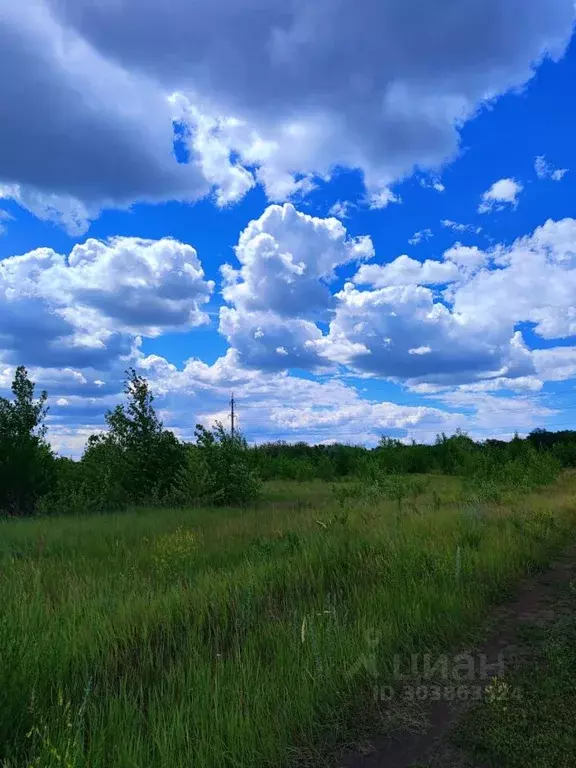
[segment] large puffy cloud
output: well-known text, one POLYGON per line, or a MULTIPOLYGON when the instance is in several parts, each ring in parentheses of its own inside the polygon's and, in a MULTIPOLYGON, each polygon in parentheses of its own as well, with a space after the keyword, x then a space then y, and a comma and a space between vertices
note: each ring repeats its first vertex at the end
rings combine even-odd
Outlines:
POLYGON ((237 270, 226 264, 222 270, 224 280, 223 297, 234 307, 222 307, 220 311, 220 330, 239 354, 244 365, 265 370, 283 370, 295 367, 313 369, 327 365, 328 361, 319 356, 315 346, 322 340, 322 333, 312 319, 328 319, 327 311, 336 303, 329 284, 335 277, 335 269, 347 263, 371 258, 374 252, 370 237, 351 238, 340 221, 334 218, 321 219, 299 212, 290 204, 269 206, 260 218, 251 222, 241 234, 235 251, 241 267, 237 270))
POLYGON ((39 0, 25 3, 9 0, 0 7, 0 59, 2 71, 11 75, 0 80, 0 99, 4 106, 0 137, 0 193, 13 198, 42 218, 57 218, 74 233, 85 231, 89 220, 103 206, 128 204, 137 199, 159 200, 173 198, 191 199, 207 192, 210 186, 196 166, 178 164, 172 152, 173 136, 171 108, 161 87, 150 79, 132 74, 97 52, 80 36, 57 20, 46 3, 39 0))
POLYGON ((497 248, 492 255, 490 267, 480 271, 468 282, 453 293, 454 312, 461 316, 466 323, 487 326, 533 322, 536 333, 546 339, 563 338, 576 334, 576 310, 573 302, 576 291, 576 219, 565 219, 557 222, 550 220, 535 230, 533 235, 518 239, 510 248, 497 248))
POLYGON ((178 91, 193 90, 209 98, 224 113, 240 117, 262 137, 246 144, 246 155, 278 172, 311 171, 326 173, 335 162, 364 169, 370 186, 384 184, 408 171, 415 163, 435 165, 456 150, 457 140, 454 124, 470 115, 479 101, 528 79, 532 64, 546 51, 558 57, 570 34, 574 8, 570 0, 534 0, 520 5, 517 0, 435 4, 414 0, 400 6, 394 1, 367 0, 361 10, 350 0, 338 3, 324 0, 311 4, 298 1, 260 3, 253 0, 188 3, 178 0, 159 6, 148 2, 145 13, 139 0, 110 4, 56 0, 53 5, 103 52, 149 75, 158 75, 178 91))
MULTIPOLYGON (((538 374, 543 379, 553 381, 560 381, 576 377, 576 346, 568 346, 537 350, 533 353, 538 374)), ((576 394, 576 386, 574 390, 576 394)))
POLYGON ((220 309, 220 331, 239 355, 243 365, 261 370, 280 371, 295 367, 314 370, 329 363, 323 359, 317 354, 316 345, 322 338, 322 332, 313 322, 299 318, 283 319, 273 312, 260 311, 246 313, 236 309, 225 307, 220 309))
POLYGON ((62 296, 68 292, 68 303, 91 308, 106 318, 114 327, 149 336, 157 335, 163 330, 193 327, 207 322, 208 318, 201 308, 209 299, 214 286, 213 281, 205 281, 204 273, 195 249, 189 245, 168 238, 156 241, 131 238, 115 238, 106 243, 91 239, 73 248, 68 259, 68 267, 51 276, 50 282, 62 296))
POLYGON ((111 328, 104 322, 95 328, 93 311, 88 310, 84 314, 68 304, 66 297, 60 296, 49 280, 62 268, 66 269, 64 257, 49 249, 39 249, 23 256, 9 258, 0 262, 0 351, 5 359, 30 365, 57 367, 69 365, 107 367, 111 360, 130 357, 133 347, 133 339, 128 335, 111 328))
POLYGON ((375 441, 381 431, 424 440, 461 426, 482 437, 540 425, 552 415, 534 396, 494 397, 497 390, 538 393, 543 382, 573 378, 576 367, 575 347, 529 350, 517 326, 532 321, 537 333, 548 337, 573 335, 573 299, 576 280, 576 220, 551 221, 509 246, 487 250, 455 244, 438 259, 421 262, 403 256, 386 265, 362 264, 354 279, 334 294, 330 284, 340 267, 373 256, 369 239, 353 239, 338 221, 299 214, 291 205, 273 206, 242 232, 236 250, 240 269, 225 269, 224 295, 230 305, 221 309, 219 326, 232 348, 212 366, 192 359, 179 369, 163 358, 141 355, 138 336, 155 336, 168 329, 186 330, 206 321, 204 306, 213 291, 191 246, 168 239, 159 242, 119 237, 104 243, 92 240, 75 247, 67 257, 45 248, 0 262, 0 388, 6 389, 18 361, 32 366, 32 377, 50 392, 50 427, 56 446, 75 453, 87 434, 102 427, 103 412, 120 398, 124 367, 134 364, 149 376, 162 417, 179 435, 190 439, 194 422, 225 418, 231 388, 241 402, 242 424, 251 439, 287 439, 375 441), (412 387, 415 402, 408 407, 363 395, 334 378, 314 381, 285 373, 291 368, 333 372, 340 365, 362 376, 381 376, 412 387))
POLYGON ((352 1, 215 0, 210 2, 119 0, 110 3, 87 0, 5 0, 0 11, 0 60, 10 76, 0 82, 0 98, 5 108, 0 133, 0 188, 39 215, 58 218, 73 231, 81 231, 102 206, 126 205, 135 200, 193 199, 215 187, 221 203, 238 198, 258 179, 277 200, 310 186, 310 174, 326 175, 336 165, 361 169, 373 197, 414 168, 439 165, 458 150, 458 125, 474 114, 479 104, 529 79, 535 65, 545 54, 558 59, 570 38, 574 11, 572 0, 453 0, 441 4, 415 0, 399 4, 394 0, 365 0, 361 9, 352 1), (172 151, 174 117, 190 122, 190 164, 177 164, 172 151))
POLYGON ((413 284, 428 285, 449 283, 458 278, 459 273, 457 265, 451 261, 444 262, 429 260, 422 262, 411 258, 406 255, 403 255, 386 265, 378 265, 374 264, 361 266, 354 278, 355 284, 370 284, 377 288, 395 285, 408 285, 413 284))
POLYGON ((68 257, 46 248, 0 261, 0 350, 12 360, 50 368, 71 366, 101 368, 133 355, 139 335, 154 336, 167 329, 184 330, 207 322, 208 318, 201 308, 209 299, 214 284, 206 281, 194 247, 168 239, 153 241, 130 238, 115 238, 106 243, 91 239, 74 247, 68 257))
POLYGON ((342 223, 335 218, 321 219, 299 212, 290 204, 269 206, 260 218, 251 222, 241 234, 235 252, 241 266, 239 271, 227 266, 223 268, 224 284, 223 297, 246 311, 270 310, 287 317, 317 312, 328 308, 334 303, 328 283, 334 278, 336 267, 351 262, 370 258, 375 254, 369 237, 351 238, 342 223))
POLYGON ((464 281, 485 264, 488 256, 477 247, 468 247, 458 243, 443 253, 443 261, 428 259, 422 262, 403 255, 384 265, 371 264, 367 265, 362 265, 354 277, 353 282, 359 285, 368 284, 376 288, 382 288, 394 285, 439 285, 464 281))
POLYGON ((509 328, 483 323, 466 323, 443 303, 435 300, 432 291, 424 286, 412 285, 395 285, 370 291, 360 291, 348 283, 338 295, 340 302, 328 334, 318 346, 329 359, 334 359, 333 345, 340 351, 344 341, 350 344, 350 353, 344 362, 361 371, 404 381, 415 382, 420 380, 453 383, 492 376, 510 376, 525 375, 533 370, 532 361, 519 333, 512 335, 509 328), (356 349, 361 344, 365 349, 357 354, 356 349))
POLYGON ((558 222, 548 221, 531 235, 519 239, 508 248, 500 246, 487 253, 475 247, 454 246, 444 254, 444 261, 417 262, 404 256, 385 266, 367 265, 361 267, 355 278, 356 283, 373 283, 375 289, 362 291, 348 283, 338 296, 339 303, 328 334, 316 347, 329 358, 342 361, 341 351, 344 345, 361 345, 366 349, 358 354, 351 350, 346 362, 359 370, 401 379, 410 383, 426 382, 440 384, 472 383, 484 380, 498 382, 505 387, 518 378, 529 384, 552 355, 567 355, 558 351, 529 351, 517 327, 523 323, 533 323, 535 332, 546 339, 569 337, 576 334, 574 299, 576 292, 576 220, 566 219, 558 222), (427 285, 443 282, 450 282, 438 298, 427 285), (447 269, 451 264, 455 271, 452 280, 447 269))
MULTIPOLYGON (((456 243, 437 260, 418 261, 404 255, 385 265, 363 264, 342 290, 331 296, 323 276, 348 259, 346 253, 335 258, 331 242, 316 237, 318 229, 327 232, 333 221, 301 217, 291 206, 271 208, 283 243, 261 230, 267 216, 247 227, 237 250, 243 265, 237 272, 227 267, 224 296, 236 306, 221 309, 221 330, 239 355, 243 365, 264 370, 282 370, 295 367, 318 370, 331 364, 347 366, 361 375, 383 376, 409 385, 472 386, 478 391, 494 391, 499 388, 532 389, 539 387, 539 356, 527 347, 521 331, 523 323, 533 323, 536 333, 548 339, 576 335, 576 320, 573 297, 576 292, 576 220, 549 222, 507 247, 498 246, 488 251, 456 243), (329 309, 325 328, 313 314, 321 309, 329 309), (296 234, 291 238, 285 231, 293 225, 296 234), (290 210, 290 216, 281 216, 282 210, 290 210), (317 266, 308 269, 311 258, 317 266)), ((368 251, 368 241, 355 241, 353 253, 368 251)), ((342 231, 340 243, 347 242, 342 231)))
POLYGON ((205 321, 204 304, 212 293, 193 247, 172 240, 150 241, 118 237, 106 243, 89 240, 66 257, 46 248, 0 262, 0 388, 6 388, 18 361, 33 367, 32 376, 51 393, 51 425, 62 447, 76 445, 78 435, 102 426, 103 411, 118 401, 125 365, 136 365, 150 377, 166 424, 188 438, 195 420, 209 422, 224 415, 231 388, 243 403, 245 426, 251 439, 373 440, 383 431, 424 440, 461 426, 480 437, 543 424, 553 412, 539 405, 536 396, 494 397, 497 390, 538 393, 544 382, 574 378, 576 359, 573 346, 529 350, 519 329, 527 321, 544 338, 574 335, 573 298, 576 286, 576 220, 551 221, 510 245, 485 250, 456 244, 438 259, 419 262, 404 256, 384 266, 362 264, 353 280, 331 296, 330 281, 340 266, 373 254, 370 241, 352 239, 337 221, 304 216, 289 206, 271 206, 260 219, 249 224, 238 243, 239 270, 226 270, 225 295, 230 303, 220 311, 220 329, 232 345, 227 354, 211 366, 192 359, 180 370, 163 358, 143 355, 139 349, 139 335, 155 336, 167 329, 188 329, 205 321), (363 377, 380 376, 411 387, 415 397, 426 396, 425 402, 404 407, 360 395, 358 390, 335 379, 311 381, 285 372, 295 368, 333 373, 339 367, 363 377), (433 396, 441 407, 429 405, 433 396))

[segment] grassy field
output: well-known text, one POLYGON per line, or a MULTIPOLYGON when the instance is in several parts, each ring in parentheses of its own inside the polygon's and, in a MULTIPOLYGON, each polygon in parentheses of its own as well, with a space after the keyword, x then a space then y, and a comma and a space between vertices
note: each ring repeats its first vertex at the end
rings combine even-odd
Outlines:
POLYGON ((140 510, 123 514, 0 522, 0 766, 7 767, 174 768, 193 765, 205 768, 236 768, 318 763, 337 744, 353 740, 378 725, 379 717, 372 693, 375 682, 386 683, 394 655, 440 651, 471 638, 491 603, 501 598, 520 575, 542 566, 573 534, 576 523, 576 477, 565 474, 551 488, 496 504, 467 499, 456 478, 432 477, 404 503, 333 492, 330 484, 269 483, 262 503, 250 509, 140 510))

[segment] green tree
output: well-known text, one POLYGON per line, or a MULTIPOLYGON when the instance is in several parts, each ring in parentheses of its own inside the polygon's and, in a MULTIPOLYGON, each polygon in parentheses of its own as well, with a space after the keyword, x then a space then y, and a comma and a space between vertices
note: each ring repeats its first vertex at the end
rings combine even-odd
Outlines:
POLYGON ((128 403, 118 405, 104 416, 109 429, 105 435, 92 437, 83 460, 96 462, 112 481, 121 467, 122 482, 127 500, 136 503, 153 503, 163 500, 173 485, 175 477, 185 462, 184 449, 172 432, 165 430, 153 407, 154 398, 149 388, 147 380, 133 369, 128 369, 124 390, 128 403))
POLYGON ((25 515, 35 513, 39 498, 49 491, 54 479, 54 456, 45 438, 46 432, 44 421, 48 410, 46 406, 47 393, 43 391, 37 399, 34 398, 35 384, 29 379, 26 367, 18 366, 12 385, 13 400, 0 397, 0 510, 11 515, 25 515))

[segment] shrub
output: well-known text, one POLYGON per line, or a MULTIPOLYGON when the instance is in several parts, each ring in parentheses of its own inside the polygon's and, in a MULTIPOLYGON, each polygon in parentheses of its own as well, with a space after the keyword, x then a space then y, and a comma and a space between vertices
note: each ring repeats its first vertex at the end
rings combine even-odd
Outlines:
POLYGON ((196 427, 196 446, 188 446, 186 460, 179 471, 167 496, 170 503, 183 506, 201 501, 208 503, 227 505, 244 504, 256 499, 260 494, 261 482, 257 474, 250 466, 247 455, 248 447, 242 435, 228 433, 219 422, 211 431, 199 424, 196 427))
POLYGON ((66 458, 56 459, 56 481, 51 491, 40 500, 37 511, 47 514, 61 514, 114 511, 123 509, 127 506, 128 498, 122 482, 124 465, 121 451, 115 451, 111 444, 90 442, 81 461, 76 462, 66 458), (115 452, 115 456, 110 455, 115 452))
POLYGON ((191 445, 186 447, 185 461, 177 473, 172 486, 167 493, 164 502, 170 506, 188 507, 202 501, 210 502, 211 485, 208 465, 205 454, 196 446, 191 445))

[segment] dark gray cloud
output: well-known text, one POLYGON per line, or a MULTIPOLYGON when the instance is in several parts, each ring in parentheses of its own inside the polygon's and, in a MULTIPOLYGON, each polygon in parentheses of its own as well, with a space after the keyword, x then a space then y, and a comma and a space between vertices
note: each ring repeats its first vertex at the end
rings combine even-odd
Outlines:
POLYGON ((414 165, 440 162, 457 147, 453 122, 469 114, 481 99, 527 80, 532 66, 546 51, 555 57, 562 52, 570 33, 574 12, 572 0, 448 0, 444 2, 380 0, 307 1, 223 0, 196 2, 177 0, 161 4, 148 0, 122 0, 113 3, 88 0, 51 0, 58 13, 103 52, 130 68, 135 67, 176 89, 191 90, 216 101, 221 109, 242 115, 260 128, 276 128, 279 121, 324 114, 334 127, 334 136, 323 136, 334 161, 345 161, 345 149, 357 145, 368 171, 384 176, 395 176, 414 165))
POLYGON ((152 0, 34 0, 5 0, 0 11, 0 185, 9 186, 8 193, 39 215, 60 217, 68 227, 80 231, 103 205, 126 205, 138 199, 192 199, 217 186, 226 200, 238 198, 253 182, 247 171, 229 164, 232 149, 248 164, 260 166, 259 177, 276 199, 294 190, 292 174, 324 172, 335 164, 362 168, 371 189, 378 190, 414 167, 440 164, 458 148, 457 124, 472 115, 480 101, 526 81, 542 55, 560 56, 570 36, 574 13, 573 0, 446 0, 440 4, 421 0, 364 0, 360 3, 349 0, 168 0, 162 4, 152 0), (172 108, 166 99, 177 90, 190 105, 192 163, 179 166, 172 155, 172 108), (232 115, 246 121, 244 126, 217 119, 232 115))
POLYGON ((529 66, 547 50, 554 56, 562 51, 573 20, 574 9, 571 0, 446 0, 442 3, 431 3, 426 0, 366 0, 362 2, 322 0, 312 3, 301 0, 203 0, 191 3, 186 0, 172 0, 161 5, 153 0, 120 0, 113 2, 86 0, 50 0, 59 17, 74 27, 100 50, 129 68, 136 67, 178 88, 193 87, 205 93, 220 94, 233 109, 290 113, 293 106, 341 105, 343 100, 365 105, 370 112, 379 109, 373 98, 398 83, 414 84, 430 95, 463 95, 474 99, 484 97, 487 89, 500 89, 529 76, 529 66))
POLYGON ((80 38, 53 18, 42 2, 24 3, 8 0, 0 10, 0 86, 1 121, 0 126, 0 182, 5 185, 21 185, 20 195, 26 199, 43 195, 73 198, 89 208, 110 204, 122 205, 143 198, 193 197, 207 190, 206 184, 195 167, 178 164, 172 153, 173 137, 170 110, 159 86, 141 77, 135 78, 101 56, 80 38))

